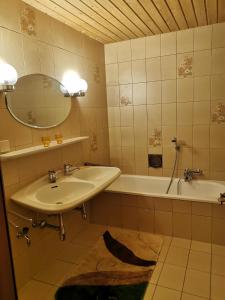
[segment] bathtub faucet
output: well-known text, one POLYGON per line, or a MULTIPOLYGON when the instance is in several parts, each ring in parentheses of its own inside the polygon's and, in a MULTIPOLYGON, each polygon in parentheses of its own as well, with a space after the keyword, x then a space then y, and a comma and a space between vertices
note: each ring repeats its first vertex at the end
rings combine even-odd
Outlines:
POLYGON ((219 196, 218 200, 221 205, 225 202, 225 193, 220 193, 220 198, 219 196))
POLYGON ((203 175, 203 171, 200 169, 192 169, 186 168, 184 171, 184 180, 188 182, 190 182, 194 177, 194 176, 198 175, 197 176, 203 175))

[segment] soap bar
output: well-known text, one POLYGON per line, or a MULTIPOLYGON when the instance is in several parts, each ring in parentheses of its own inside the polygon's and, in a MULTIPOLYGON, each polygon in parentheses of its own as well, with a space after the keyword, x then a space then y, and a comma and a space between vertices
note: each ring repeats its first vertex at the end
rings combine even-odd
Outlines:
POLYGON ((1 141, 0 142, 0 154, 6 153, 10 151, 10 145, 9 140, 3 140, 1 141))

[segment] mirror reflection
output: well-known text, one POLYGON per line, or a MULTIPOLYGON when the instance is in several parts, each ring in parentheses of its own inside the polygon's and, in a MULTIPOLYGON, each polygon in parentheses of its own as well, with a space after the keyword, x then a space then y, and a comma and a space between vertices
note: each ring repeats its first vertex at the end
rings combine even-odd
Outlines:
POLYGON ((64 96, 63 92, 65 89, 61 83, 54 79, 48 76, 40 74, 33 74, 19 78, 17 82, 15 91, 6 94, 6 102, 8 109, 14 118, 25 125, 35 128, 49 128, 57 126, 67 118, 71 109, 71 98, 64 96))

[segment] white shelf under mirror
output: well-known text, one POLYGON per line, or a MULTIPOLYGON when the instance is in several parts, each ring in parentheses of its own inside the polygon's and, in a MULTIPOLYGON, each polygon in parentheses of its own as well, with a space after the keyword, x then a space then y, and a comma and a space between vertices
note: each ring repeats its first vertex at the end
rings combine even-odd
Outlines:
POLYGON ((3 161, 17 158, 27 156, 38 153, 43 152, 44 152, 59 148, 73 144, 81 142, 88 139, 90 137, 86 136, 81 136, 83 137, 77 137, 63 140, 63 143, 58 145, 56 141, 52 141, 48 147, 45 147, 42 145, 35 146, 18 150, 13 151, 6 153, 0 155, 0 160, 3 161))

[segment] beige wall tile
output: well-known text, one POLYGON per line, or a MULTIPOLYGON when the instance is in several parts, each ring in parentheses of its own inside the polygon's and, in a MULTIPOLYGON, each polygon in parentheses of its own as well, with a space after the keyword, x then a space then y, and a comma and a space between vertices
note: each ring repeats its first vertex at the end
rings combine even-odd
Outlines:
POLYGON ((162 78, 163 80, 170 79, 175 79, 176 77, 176 55, 169 55, 167 56, 161 57, 161 66, 162 78))
POLYGON ((114 85, 118 84, 118 64, 110 64, 106 66, 106 84, 109 85, 114 85))
POLYGON ((108 64, 117 63, 117 56, 118 56, 117 52, 118 44, 116 43, 110 43, 112 44, 107 44, 104 46, 105 54, 105 63, 108 64))
MULTIPOLYGON (((193 141, 193 127, 190 125, 181 125, 177 127, 177 137, 180 143, 184 146, 188 147, 192 147, 193 141)), ((175 134, 174 136, 176 136, 175 134)))
POLYGON ((177 82, 177 101, 180 102, 184 102, 193 101, 193 79, 191 78, 185 78, 183 79, 178 79, 177 82))
POLYGON ((174 236, 183 238, 187 239, 191 239, 191 216, 190 214, 186 214, 174 212, 173 215, 173 234, 174 236))
POLYGON ((225 225, 225 220, 222 218, 212 218, 212 243, 223 245, 225 245, 225 238, 223 233, 223 229, 225 225))
POLYGON ((146 104, 146 83, 140 83, 136 84, 133 84, 133 104, 136 105, 146 104))
POLYGON ((146 65, 147 81, 156 81, 161 80, 161 61, 160 57, 156 57, 154 58, 150 58, 146 60, 146 65))
POLYGON ((109 107, 108 110, 108 121, 109 127, 116 127, 120 126, 120 108, 118 107, 109 107))
POLYGON ((180 125, 192 125, 193 119, 193 103, 191 102, 186 102, 184 103, 178 103, 177 106, 177 124, 180 125))
POLYGON ((177 32, 177 53, 183 53, 193 51, 193 44, 194 46, 193 37, 193 29, 189 29, 185 30, 182 30, 177 32))
POLYGON ((177 97, 176 84, 176 80, 166 80, 162 81, 162 103, 167 103, 176 102, 177 97))
POLYGON ((197 101, 206 101, 210 100, 210 77, 208 76, 204 76, 202 77, 195 77, 194 80, 194 100, 197 101))
POLYGON ((194 29, 194 49, 195 51, 207 49, 211 49, 211 42, 212 30, 212 26, 204 26, 202 27, 198 27, 194 29))
POLYGON ((133 121, 134 123, 133 116, 133 106, 122 106, 124 107, 120 107, 121 124, 122 127, 126 127, 126 126, 130 127, 133 126, 133 121))
POLYGON ((158 233, 167 235, 171 235, 172 233, 172 213, 170 212, 165 211, 161 211, 155 210, 155 232, 158 233))
POLYGON ((225 84, 224 86, 225 75, 213 75, 211 79, 211 94, 212 100, 223 99, 225 98, 225 84))
POLYGON ((131 62, 123 62, 118 64, 119 70, 119 83, 121 84, 125 84, 132 83, 131 66, 131 62))
POLYGON ((200 125, 205 125, 209 124, 210 120, 210 103, 207 101, 198 101, 193 104, 193 124, 200 125))
POLYGON ((193 202, 192 203, 192 213, 193 215, 206 216, 211 216, 212 214, 212 209, 211 204, 207 203, 193 202))
POLYGON ((107 103, 109 107, 114 106, 119 106, 119 86, 117 85, 113 86, 108 86, 107 89, 107 103))
POLYGON ((118 43, 118 62, 130 61, 131 59, 131 45, 130 40, 126 41, 125 41, 118 43))
POLYGON ((132 75, 133 83, 144 82, 146 82, 146 68, 145 61, 144 59, 142 60, 138 60, 132 61, 132 75))
POLYGON ((138 208, 137 213, 138 213, 138 217, 139 221, 138 220, 139 225, 138 228, 140 231, 149 232, 154 232, 154 211, 152 210, 142 208, 138 208))
POLYGON ((150 104, 154 104, 161 103, 161 97, 162 99, 161 93, 162 95, 161 88, 161 81, 156 81, 152 82, 147 82, 147 103, 150 104))
POLYGON ((212 50, 212 74, 220 74, 225 73, 225 48, 217 48, 212 50))
POLYGON ((199 76, 210 75, 211 69, 211 51, 209 50, 204 50, 202 51, 194 52, 194 72, 195 76, 199 76))
POLYGON ((130 84, 126 84, 124 85, 120 85, 120 91, 119 89, 120 97, 120 103, 121 107, 123 105, 129 105, 133 103, 132 89, 132 85, 130 84))
POLYGON ((216 48, 225 47, 225 43, 224 39, 225 33, 225 23, 221 23, 217 24, 213 24, 212 29, 212 48, 216 48))
POLYGON ((131 40, 131 48, 132 60, 141 59, 145 59, 145 46, 146 38, 144 37, 145 38, 140 38, 131 40))
POLYGON ((211 242, 211 217, 199 216, 192 215, 192 239, 195 240, 206 242, 211 242))
POLYGON ((161 35, 161 56, 167 55, 176 54, 176 32, 169 32, 171 33, 166 33, 161 35))
POLYGON ((225 124, 220 124, 222 125, 214 125, 210 126, 210 147, 213 148, 225 148, 225 124))
POLYGON ((154 36, 150 36, 146 37, 146 58, 156 57, 160 56, 160 35, 152 35, 154 36))
POLYGON ((139 223, 138 212, 137 214, 137 209, 136 207, 128 206, 123 206, 121 207, 122 213, 122 224, 123 228, 128 228, 136 230, 138 230, 139 223))
POLYGON ((172 203, 171 199, 157 198, 155 198, 155 200, 154 205, 156 210, 163 211, 172 211, 172 203))
POLYGON ((172 200, 173 208, 173 212, 179 213, 190 214, 191 212, 191 202, 182 200, 172 200))
POLYGON ((210 157, 209 156, 209 149, 195 148, 193 152, 193 168, 199 168, 203 170, 203 173, 205 170, 209 170, 210 163, 209 162, 210 157))
POLYGON ((210 169, 213 171, 220 171, 224 172, 225 170, 225 164, 223 159, 224 155, 224 149, 212 149, 210 152, 210 169))
POLYGON ((117 147, 121 145, 121 128, 119 127, 111 127, 113 128, 109 128, 109 139, 110 147, 117 147))
POLYGON ((193 127, 193 146, 197 148, 208 148, 209 146, 209 126, 201 125, 197 125, 193 127))
POLYGON ((161 125, 161 104, 155 104, 153 105, 147 105, 148 122, 148 126, 151 127, 158 126, 156 125, 161 125))
POLYGON ((134 132, 133 127, 121 127, 121 143, 122 147, 130 147, 134 146, 134 132))
POLYGON ((168 104, 163 104, 162 107, 162 125, 172 125, 176 124, 176 103, 170 103, 168 104))

